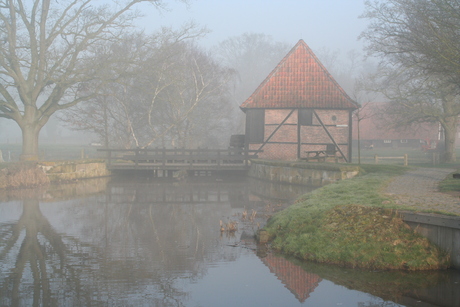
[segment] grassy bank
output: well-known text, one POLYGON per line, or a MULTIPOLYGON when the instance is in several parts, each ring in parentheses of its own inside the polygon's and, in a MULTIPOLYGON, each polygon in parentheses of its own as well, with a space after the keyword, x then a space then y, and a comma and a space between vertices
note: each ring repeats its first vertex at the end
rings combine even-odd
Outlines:
POLYGON ((18 162, 0 163, 0 189, 7 189, 28 188, 45 185, 51 182, 70 182, 76 180, 101 177, 109 176, 110 172, 106 168, 104 160, 96 159, 87 159, 83 160, 49 161, 33 162, 35 161, 23 162, 18 162))
POLYGON ((267 223, 265 229, 271 239, 272 248, 304 260, 335 264, 348 267, 372 269, 394 269, 417 270, 439 269, 447 267, 449 262, 446 254, 433 245, 425 238, 413 232, 400 218, 395 209, 406 209, 397 206, 380 192, 390 178, 403 173, 407 169, 401 166, 381 165, 368 165, 363 167, 366 173, 361 176, 325 186, 301 197, 295 204, 273 216, 267 223))
POLYGON ((49 180, 45 173, 40 169, 37 166, 35 162, 18 162, 14 163, 0 163, 0 189, 6 189, 4 188, 14 189, 18 188, 33 187, 48 184, 49 180))

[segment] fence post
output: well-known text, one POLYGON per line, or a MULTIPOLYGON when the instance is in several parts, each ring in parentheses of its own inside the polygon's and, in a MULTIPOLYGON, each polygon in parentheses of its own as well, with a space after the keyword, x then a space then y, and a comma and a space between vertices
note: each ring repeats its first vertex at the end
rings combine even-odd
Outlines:
POLYGON ((379 160, 378 161, 378 156, 379 155, 375 154, 374 159, 375 159, 375 163, 378 164, 379 160))
POLYGON ((404 154, 404 166, 408 166, 408 154, 404 154))

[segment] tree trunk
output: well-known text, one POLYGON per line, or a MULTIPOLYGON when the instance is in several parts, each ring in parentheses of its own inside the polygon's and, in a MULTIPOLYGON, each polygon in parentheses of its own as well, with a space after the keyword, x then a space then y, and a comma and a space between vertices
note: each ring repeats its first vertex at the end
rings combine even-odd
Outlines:
POLYGON ((456 160, 455 146, 455 142, 457 130, 457 117, 455 116, 456 117, 451 117, 446 119, 446 122, 444 126, 443 124, 444 131, 445 147, 444 158, 444 162, 455 162, 456 160))
POLYGON ((20 161, 38 161, 38 144, 40 128, 36 125, 27 124, 23 127, 21 127, 22 131, 22 153, 20 157, 20 161))

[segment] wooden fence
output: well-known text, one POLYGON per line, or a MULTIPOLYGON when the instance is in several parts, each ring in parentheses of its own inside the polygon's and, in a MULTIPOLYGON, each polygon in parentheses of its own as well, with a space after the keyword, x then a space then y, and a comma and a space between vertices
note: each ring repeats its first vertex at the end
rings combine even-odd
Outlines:
POLYGON ((174 171, 179 170, 196 171, 241 170, 245 170, 249 168, 249 161, 258 157, 258 150, 246 150, 237 148, 233 149, 168 149, 162 148, 160 149, 98 149, 98 151, 106 152, 107 156, 107 165, 110 170, 151 170, 174 171))
POLYGON ((374 156, 374 160, 377 165, 381 160, 402 160, 405 167, 406 166, 408 165, 408 154, 404 154, 403 156, 389 157, 384 157, 376 155, 374 156))

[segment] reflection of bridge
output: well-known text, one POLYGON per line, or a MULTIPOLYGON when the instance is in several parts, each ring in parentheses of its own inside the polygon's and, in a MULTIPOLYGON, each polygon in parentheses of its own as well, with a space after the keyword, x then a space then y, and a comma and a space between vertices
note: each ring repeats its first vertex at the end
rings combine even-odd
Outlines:
POLYGON ((164 177, 171 176, 174 171, 183 171, 199 173, 203 173, 219 171, 246 171, 249 166, 249 160, 257 157, 257 150, 246 150, 238 148, 230 149, 164 149, 97 149, 107 153, 107 165, 109 170, 116 171, 143 170, 152 170, 157 176, 164 177))
POLYGON ((176 204, 193 204, 197 203, 202 204, 213 204, 230 202, 231 206, 235 208, 243 208, 250 209, 261 204, 273 204, 288 203, 301 195, 314 189, 313 187, 283 184, 259 180, 254 178, 238 176, 224 176, 193 178, 187 178, 177 181, 171 181, 166 178, 161 178, 155 179, 142 176, 113 176, 108 184, 107 194, 107 198, 110 202, 121 203, 176 204))
POLYGON ((246 179, 218 181, 203 181, 198 179, 178 181, 173 183, 169 181, 154 180, 150 181, 140 177, 129 177, 129 180, 121 176, 120 178, 112 178, 112 181, 108 183, 107 199, 110 203, 135 204, 153 204, 157 205, 180 204, 190 205, 191 204, 221 204, 230 203, 233 208, 251 207, 253 203, 249 198, 249 185, 246 179))

